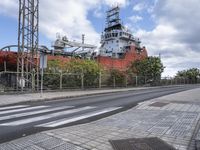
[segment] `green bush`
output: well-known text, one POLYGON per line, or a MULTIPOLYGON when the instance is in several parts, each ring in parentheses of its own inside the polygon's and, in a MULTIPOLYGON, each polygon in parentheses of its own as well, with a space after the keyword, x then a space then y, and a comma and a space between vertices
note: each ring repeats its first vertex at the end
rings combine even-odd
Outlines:
MULTIPOLYGON (((63 87, 80 87, 82 78, 83 76, 84 82, 84 87, 94 87, 98 86, 99 77, 99 73, 102 72, 101 66, 96 62, 92 60, 70 59, 72 60, 65 62, 64 62, 60 60, 52 60, 48 61, 48 67, 45 72, 46 73, 52 74, 58 74, 63 75, 62 77, 63 87)), ((57 80, 57 75, 55 75, 55 78, 53 75, 50 77, 45 77, 44 81, 50 84, 53 84, 53 88, 54 87, 60 84, 57 83, 61 81, 59 80, 61 79, 57 80)))

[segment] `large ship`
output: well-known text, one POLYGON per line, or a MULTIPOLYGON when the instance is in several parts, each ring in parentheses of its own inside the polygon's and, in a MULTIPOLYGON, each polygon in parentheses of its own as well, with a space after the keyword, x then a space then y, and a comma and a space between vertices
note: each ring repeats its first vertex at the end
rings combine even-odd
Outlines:
MULTIPOLYGON (((49 56, 49 60, 52 57, 52 59, 56 57, 60 59, 62 58, 55 55, 63 55, 63 60, 65 56, 66 60, 68 60, 72 57, 79 56, 83 59, 88 59, 88 58, 92 59, 95 57, 98 62, 106 69, 111 69, 126 70, 130 64, 132 62, 143 59, 147 57, 147 52, 145 47, 141 47, 141 41, 132 34, 131 31, 126 28, 122 23, 120 16, 120 7, 115 7, 107 11, 106 21, 106 25, 104 30, 101 36, 101 46, 99 50, 99 54, 97 55, 94 54, 94 50, 96 46, 84 43, 84 37, 82 38, 82 42, 69 41, 66 37, 58 37, 53 44, 54 49, 52 50, 45 49, 45 53, 48 53, 49 55, 53 54, 54 56, 49 56), (66 49, 70 49, 72 51, 66 51, 66 49)), ((0 71, 6 70, 5 68, 12 71, 16 70, 17 58, 17 51, 12 51, 12 46, 17 47, 17 45, 11 45, 5 47, 0 50, 0 71)))
POLYGON ((130 30, 125 27, 122 23, 121 19, 120 18, 120 8, 117 6, 107 11, 106 22, 106 26, 101 36, 101 46, 99 50, 99 54, 98 58, 99 62, 108 68, 112 67, 113 68, 125 70, 127 66, 130 61, 133 61, 147 57, 147 52, 144 46, 142 48, 140 39, 134 36, 133 35, 130 30))

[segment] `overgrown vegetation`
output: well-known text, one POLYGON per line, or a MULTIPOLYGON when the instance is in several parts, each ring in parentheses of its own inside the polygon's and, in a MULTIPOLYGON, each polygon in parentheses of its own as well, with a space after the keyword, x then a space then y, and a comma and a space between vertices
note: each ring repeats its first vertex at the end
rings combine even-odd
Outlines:
POLYGON ((128 71, 130 73, 132 73, 138 76, 143 77, 145 78, 145 82, 148 83, 148 82, 151 83, 156 84, 160 81, 162 72, 164 71, 164 67, 159 57, 155 57, 151 56, 149 57, 148 57, 142 60, 138 60, 132 63, 129 68, 128 71))
POLYGON ((155 84, 159 82, 161 77, 161 73, 163 72, 164 68, 160 58, 156 57, 149 57, 143 60, 133 62, 127 70, 122 71, 115 69, 108 70, 105 72, 99 64, 95 61, 90 60, 72 59, 65 61, 61 59, 51 60, 48 61, 48 68, 45 70, 44 83, 47 87, 52 86, 52 88, 59 88, 62 82, 63 87, 73 88, 77 88, 82 86, 86 87, 99 87, 100 72, 104 77, 101 78, 101 82, 106 86, 127 86, 127 82, 130 85, 143 85, 146 83, 150 83, 155 84), (142 83, 138 82, 142 80, 142 83), (137 78, 134 76, 138 76, 137 78))
POLYGON ((110 77, 108 83, 110 84, 108 85, 117 86, 125 86, 126 82, 126 73, 122 71, 115 69, 111 69, 109 73, 110 73, 110 77))
POLYGON ((60 80, 61 75, 62 77, 62 81, 63 87, 72 87, 77 88, 75 87, 80 87, 82 83, 82 79, 84 79, 83 82, 84 86, 87 87, 97 86, 98 84, 99 72, 102 71, 101 66, 99 66, 97 62, 90 60, 71 59, 70 61, 63 61, 59 59, 55 60, 52 60, 48 61, 48 68, 45 70, 44 83, 48 83, 45 85, 51 85, 55 88, 57 86, 59 86, 60 80))
POLYGON ((177 78, 183 78, 188 79, 190 83, 197 83, 198 80, 200 80, 200 70, 197 68, 193 68, 186 70, 178 71, 176 75, 177 78))

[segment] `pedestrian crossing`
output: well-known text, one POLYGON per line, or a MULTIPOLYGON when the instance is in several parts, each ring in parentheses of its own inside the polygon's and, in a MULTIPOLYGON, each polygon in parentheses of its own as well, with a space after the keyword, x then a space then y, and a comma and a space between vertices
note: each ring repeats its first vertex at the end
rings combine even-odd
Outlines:
POLYGON ((91 113, 89 113, 82 115, 67 119, 63 119, 51 122, 44 124, 37 125, 37 127, 55 127, 70 123, 84 119, 95 116, 103 114, 108 112, 113 111, 120 108, 121 107, 116 107, 118 108, 112 108, 104 109, 99 111, 95 111, 91 113))
POLYGON ((81 106, 83 107, 75 106, 51 106, 45 105, 39 106, 19 105, 15 106, 0 107, 0 126, 5 127, 26 126, 31 126, 35 128, 53 128, 69 124, 78 121, 92 117, 94 117, 100 115, 120 109, 122 107, 106 107, 108 108, 93 106, 81 106))
POLYGON ((29 105, 18 105, 16 106, 12 106, 4 107, 0 108, 0 111, 10 109, 18 108, 27 107, 29 105))
POLYGON ((9 110, 0 112, 0 115, 10 113, 14 113, 22 111, 33 110, 47 107, 49 106, 36 106, 34 107, 30 107, 21 109, 9 110))
POLYGON ((72 108, 74 106, 62 106, 64 107, 52 108, 47 109, 36 111, 28 112, 16 114, 6 116, 0 117, 0 121, 3 120, 11 119, 19 117, 29 116, 30 115, 34 115, 42 113, 50 112, 53 111, 60 110, 68 108, 72 108))

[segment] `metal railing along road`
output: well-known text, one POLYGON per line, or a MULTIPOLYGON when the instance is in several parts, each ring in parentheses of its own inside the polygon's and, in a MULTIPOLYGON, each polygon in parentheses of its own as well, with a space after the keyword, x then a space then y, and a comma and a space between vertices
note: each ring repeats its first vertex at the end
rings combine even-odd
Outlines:
MULTIPOLYGON (((172 85, 193 84, 199 84, 200 82, 200 78, 194 79, 190 78, 176 77, 162 77, 157 79, 153 81, 150 77, 146 76, 137 76, 130 74, 126 74, 121 76, 102 73, 100 73, 93 75, 81 73, 64 73, 60 72, 62 73, 44 73, 43 82, 43 90, 56 90, 75 89, 79 89, 100 88, 107 88, 128 87, 150 86, 172 85)), ((21 88, 20 87, 20 86, 24 86, 24 90, 27 91, 31 91, 33 90, 29 87, 31 83, 29 83, 25 80, 19 78, 18 75, 20 76, 20 72, 16 72, 2 71, 4 72, 0 72, 0 91, 3 92, 16 91, 21 88)), ((39 89, 40 91, 40 87, 34 87, 35 90, 39 89)), ((41 84, 41 75, 39 81, 41 84)), ((26 75, 31 75, 31 73, 30 73, 26 75)), ((37 84, 34 85, 37 86, 37 84)))

